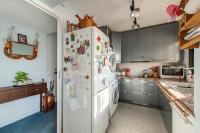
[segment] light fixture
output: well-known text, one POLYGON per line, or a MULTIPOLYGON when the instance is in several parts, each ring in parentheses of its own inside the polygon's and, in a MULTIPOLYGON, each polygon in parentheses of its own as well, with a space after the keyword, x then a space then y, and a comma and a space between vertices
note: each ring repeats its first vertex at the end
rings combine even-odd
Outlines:
POLYGON ((140 9, 139 7, 135 8, 135 4, 134 0, 132 1, 132 5, 130 7, 131 12, 130 15, 131 18, 138 17, 139 17, 139 13, 140 9))
POLYGON ((137 22, 137 18, 135 18, 133 22, 132 29, 136 29, 140 28, 140 26, 137 22))

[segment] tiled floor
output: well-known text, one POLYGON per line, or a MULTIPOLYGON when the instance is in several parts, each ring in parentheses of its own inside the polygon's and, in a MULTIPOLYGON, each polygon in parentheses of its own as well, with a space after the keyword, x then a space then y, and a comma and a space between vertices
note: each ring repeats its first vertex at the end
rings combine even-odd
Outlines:
POLYGON ((130 104, 124 103, 119 103, 118 109, 116 111, 112 119, 109 127, 107 133, 167 133, 167 131, 164 125, 164 122, 160 113, 159 110, 152 108, 147 108, 147 107, 130 104))

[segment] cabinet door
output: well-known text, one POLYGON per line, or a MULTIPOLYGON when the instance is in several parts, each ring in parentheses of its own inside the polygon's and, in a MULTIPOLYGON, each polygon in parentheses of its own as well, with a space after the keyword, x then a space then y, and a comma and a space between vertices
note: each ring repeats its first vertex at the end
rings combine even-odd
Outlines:
POLYGON ((178 33, 178 23, 173 23, 169 24, 163 25, 163 31, 164 31, 163 33, 165 37, 164 45, 163 50, 164 48, 164 59, 170 61, 176 61, 180 60, 179 44, 178 41, 177 37, 178 33))
POLYGON ((129 32, 123 32, 122 35, 121 51, 121 56, 122 62, 128 62, 129 60, 129 45, 130 41, 129 32))
POLYGON ((143 28, 145 29, 141 29, 133 31, 132 31, 131 35, 130 44, 130 57, 132 61, 149 61, 150 59, 150 28, 143 28))
POLYGON ((121 62, 121 33, 113 32, 112 33, 112 44, 114 51, 116 55, 116 60, 117 62, 121 62))
POLYGON ((154 61, 160 61, 164 59, 164 38, 163 29, 161 25, 157 26, 151 27, 151 60, 154 61))

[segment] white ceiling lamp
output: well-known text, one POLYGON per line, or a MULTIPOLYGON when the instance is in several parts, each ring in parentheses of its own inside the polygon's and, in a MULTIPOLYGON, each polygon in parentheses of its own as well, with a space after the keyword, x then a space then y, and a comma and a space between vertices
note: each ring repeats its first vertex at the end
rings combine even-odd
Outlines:
POLYGON ((130 15, 131 18, 139 17, 139 13, 140 9, 139 7, 135 8, 135 4, 134 0, 132 0, 132 5, 130 7, 131 12, 130 15))
POLYGON ((135 18, 133 22, 132 29, 134 30, 140 28, 140 26, 137 22, 137 18, 135 18))

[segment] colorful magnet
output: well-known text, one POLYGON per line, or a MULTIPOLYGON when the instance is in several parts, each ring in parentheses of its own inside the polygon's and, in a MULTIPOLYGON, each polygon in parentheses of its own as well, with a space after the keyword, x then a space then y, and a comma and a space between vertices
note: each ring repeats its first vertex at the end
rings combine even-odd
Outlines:
POLYGON ((66 38, 66 45, 69 45, 69 38, 66 38))
POLYGON ((78 49, 77 47, 77 52, 79 55, 84 54, 85 54, 85 47, 81 45, 78 49))
POLYGON ((101 40, 101 37, 99 36, 98 35, 97 40, 100 44, 101 40))
POLYGON ((73 33, 71 33, 71 41, 74 41, 75 39, 75 34, 73 33))
POLYGON ((64 61, 65 63, 72 62, 72 58, 69 56, 65 57, 64 56, 64 61))
POLYGON ((97 46, 97 51, 101 50, 100 49, 100 46, 98 44, 97 46))
POLYGON ((89 40, 85 40, 84 43, 84 45, 87 49, 89 46, 89 40))

